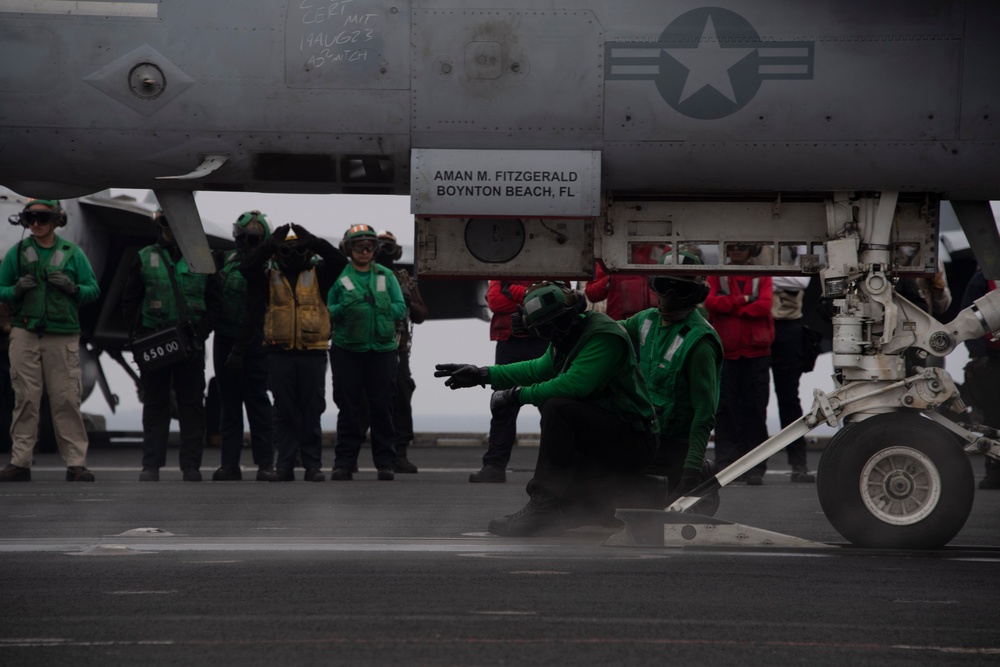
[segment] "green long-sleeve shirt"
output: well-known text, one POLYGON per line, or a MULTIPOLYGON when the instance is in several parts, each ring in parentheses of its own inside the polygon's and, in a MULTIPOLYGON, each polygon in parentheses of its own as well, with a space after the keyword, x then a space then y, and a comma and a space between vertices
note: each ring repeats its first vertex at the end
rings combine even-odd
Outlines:
POLYGON ((576 342, 570 345, 570 349, 558 351, 552 344, 540 358, 504 365, 489 366, 489 380, 495 390, 521 385, 520 403, 541 406, 549 399, 559 397, 591 402, 595 405, 613 411, 625 422, 637 429, 658 430, 653 407, 641 378, 628 338, 620 326, 604 314, 589 312, 581 316, 583 321, 576 342))
POLYGON ((60 334, 80 333, 78 310, 80 306, 97 300, 100 290, 90 263, 78 246, 56 235, 54 245, 50 248, 42 248, 30 236, 8 250, 0 267, 0 300, 11 304, 11 325, 33 331, 44 331, 60 334), (57 270, 64 272, 80 289, 71 296, 47 283, 48 274, 57 270), (22 275, 30 274, 35 276, 39 285, 20 298, 14 296, 14 287, 22 275))
POLYGON ((580 400, 589 397, 604 387, 616 368, 623 363, 631 351, 614 342, 615 336, 596 335, 580 351, 572 364, 562 373, 557 373, 553 363, 553 348, 551 344, 544 355, 538 358, 490 368, 490 382, 495 390, 521 385, 520 403, 540 406, 552 397, 566 397, 580 400))

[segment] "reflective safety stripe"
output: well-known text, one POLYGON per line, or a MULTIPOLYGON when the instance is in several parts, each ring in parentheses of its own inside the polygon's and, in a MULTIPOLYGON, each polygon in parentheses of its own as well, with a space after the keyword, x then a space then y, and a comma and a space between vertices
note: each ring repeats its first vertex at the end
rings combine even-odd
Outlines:
POLYGON ((149 261, 150 267, 154 269, 159 269, 161 261, 158 253, 150 253, 149 257, 149 261))
POLYGON ((685 338, 681 335, 676 335, 664 354, 664 358, 667 362, 671 362, 674 356, 683 344, 685 338))
MULTIPOLYGON (((729 285, 728 276, 722 276, 720 279, 720 286, 719 293, 721 294, 730 295, 730 290, 729 285)), ((759 289, 760 277, 752 278, 752 296, 759 297, 759 289)))
POLYGON ((653 323, 653 319, 647 319, 642 323, 639 335, 639 342, 640 346, 644 345, 653 323))
POLYGON ((376 278, 376 291, 381 292, 385 292, 387 288, 386 285, 386 279, 385 275, 378 274, 376 278))
POLYGON ((353 291, 355 288, 352 282, 349 277, 345 275, 340 278, 340 281, 344 288, 349 291, 353 291))
POLYGON ((34 263, 39 261, 39 256, 36 250, 33 246, 27 245, 24 250, 24 255, 28 262, 29 263, 34 263))

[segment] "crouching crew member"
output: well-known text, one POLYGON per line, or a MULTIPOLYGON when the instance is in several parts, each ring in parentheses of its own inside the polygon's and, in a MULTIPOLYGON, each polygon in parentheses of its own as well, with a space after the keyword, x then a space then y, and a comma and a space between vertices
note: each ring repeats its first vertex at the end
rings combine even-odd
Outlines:
POLYGON ((584 312, 586 301, 582 294, 559 284, 544 282, 532 286, 524 296, 523 323, 536 335, 552 342, 544 355, 536 359, 501 366, 481 367, 463 364, 438 364, 435 376, 449 376, 446 385, 454 389, 489 384, 496 390, 490 402, 494 408, 516 403, 537 405, 541 412, 540 446, 534 475, 526 488, 531 499, 524 508, 514 514, 493 519, 488 526, 491 533, 504 536, 522 536, 560 533, 565 526, 564 515, 573 516, 584 506, 603 517, 614 508, 614 500, 630 480, 637 479, 655 455, 657 426, 655 414, 637 365, 630 340, 620 325, 603 313, 584 312))
MULTIPOLYGON (((660 432, 657 453, 647 472, 668 477, 669 502, 690 492, 714 474, 714 464, 706 460, 707 445, 715 422, 718 405, 723 356, 722 344, 717 334, 697 308, 707 297, 710 288, 702 276, 671 276, 655 276, 648 281, 658 298, 658 307, 639 312, 622 323, 633 342, 638 345, 641 370, 659 419, 660 432)), ((698 504, 696 511, 705 514, 714 514, 718 504, 717 491, 711 499, 698 504)), ((681 251, 680 264, 702 264, 696 257, 681 251)), ((672 263, 672 255, 665 255, 662 264, 672 263)))
POLYGON ((143 414, 143 454, 140 481, 159 481, 159 469, 165 465, 171 415, 171 389, 176 399, 181 442, 179 460, 184 481, 197 482, 202 480, 200 469, 205 443, 206 416, 204 403, 205 381, 204 342, 212 330, 215 316, 221 310, 221 290, 217 274, 200 274, 191 272, 175 240, 167 219, 160 211, 153 216, 158 228, 159 242, 140 250, 130 270, 123 293, 123 315, 133 337, 156 331, 170 325, 181 323, 186 318, 201 346, 187 358, 158 369, 141 371, 143 414))
POLYGON ((12 443, 11 463, 0 472, 0 481, 30 481, 32 456, 38 435, 39 413, 43 392, 47 394, 58 448, 67 468, 66 481, 94 481, 94 476, 86 467, 88 439, 81 413, 81 375, 79 359, 80 328, 78 310, 80 306, 95 301, 99 295, 99 288, 88 260, 80 248, 56 234, 55 229, 66 224, 66 216, 58 200, 31 199, 19 216, 12 216, 11 222, 22 225, 31 235, 9 249, 0 268, 0 300, 11 305, 11 329, 9 340, 10 377, 15 399, 10 431, 12 443))
POLYGON ((245 256, 239 268, 248 282, 248 326, 262 326, 264 346, 268 354, 268 384, 274 400, 273 432, 277 454, 276 469, 269 479, 276 482, 294 481, 297 456, 305 469, 304 480, 318 482, 326 480, 322 472, 322 435, 321 418, 326 406, 325 380, 330 331, 329 312, 324 297, 346 264, 344 256, 327 241, 315 236, 295 223, 278 227, 266 241, 245 256), (259 268, 270 260, 271 264, 266 273, 259 268), (315 262, 316 254, 323 261, 315 262))
POLYGON ((330 355, 333 379, 333 396, 338 409, 335 460, 331 478, 336 481, 350 481, 362 444, 362 397, 367 396, 372 454, 379 481, 394 480, 395 452, 393 414, 395 386, 398 367, 396 325, 406 316, 406 305, 395 272, 373 261, 379 242, 375 230, 367 224, 351 226, 344 240, 351 261, 342 271, 328 295, 329 311, 334 330, 330 355))
MULTIPOLYGON (((224 255, 220 272, 223 302, 214 337, 213 356, 215 375, 218 380, 221 406, 221 421, 220 467, 213 473, 213 481, 237 481, 243 479, 240 464, 244 434, 243 411, 245 405, 250 431, 250 441, 253 460, 258 469, 256 475, 257 481, 268 481, 273 470, 274 452, 272 437, 272 407, 267 392, 267 355, 263 346, 263 330, 258 326, 246 327, 247 282, 239 268, 246 255, 270 237, 270 226, 265 215, 258 211, 249 211, 242 214, 233 225, 233 236, 237 247, 224 255)), ((265 270, 263 264, 253 268, 256 273, 263 274, 265 270)))

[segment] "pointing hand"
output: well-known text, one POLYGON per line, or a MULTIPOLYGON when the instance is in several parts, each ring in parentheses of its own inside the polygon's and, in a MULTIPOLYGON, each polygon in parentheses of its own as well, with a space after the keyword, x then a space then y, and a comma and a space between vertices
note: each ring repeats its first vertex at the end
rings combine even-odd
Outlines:
POLYGON ((444 384, 452 389, 466 388, 478 385, 485 387, 489 380, 489 372, 487 367, 479 367, 468 364, 437 364, 434 377, 449 377, 444 384))

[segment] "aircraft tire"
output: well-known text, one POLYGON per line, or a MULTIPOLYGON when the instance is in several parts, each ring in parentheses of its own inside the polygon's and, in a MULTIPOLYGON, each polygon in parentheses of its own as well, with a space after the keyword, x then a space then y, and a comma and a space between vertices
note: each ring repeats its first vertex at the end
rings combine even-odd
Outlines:
POLYGON ((962 529, 971 512, 975 490, 972 466, 957 437, 939 425, 914 413, 896 412, 874 416, 844 428, 831 439, 822 456, 817 475, 817 491, 822 509, 833 527, 854 545, 870 548, 935 549, 944 546, 962 529))

